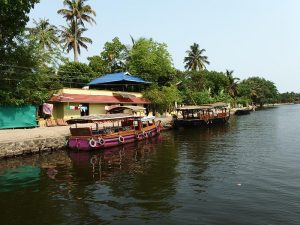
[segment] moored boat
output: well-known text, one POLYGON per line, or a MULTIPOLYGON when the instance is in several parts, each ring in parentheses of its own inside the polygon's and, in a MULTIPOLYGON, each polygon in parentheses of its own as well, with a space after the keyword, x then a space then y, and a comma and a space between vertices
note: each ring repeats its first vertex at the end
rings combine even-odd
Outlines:
POLYGON ((253 111, 253 108, 247 107, 243 107, 245 108, 239 108, 235 110, 235 115, 246 115, 250 114, 251 111, 253 111))
POLYGON ((174 127, 197 126, 208 126, 216 124, 221 124, 225 123, 229 120, 230 116, 230 110, 225 103, 215 103, 213 104, 202 105, 194 106, 186 106, 179 108, 177 108, 177 116, 174 117, 173 123, 174 127))
POLYGON ((85 116, 75 119, 71 119, 66 122, 69 124, 75 124, 76 127, 70 127, 70 131, 71 135, 68 141, 68 147, 71 149, 76 149, 86 151, 91 150, 102 149, 106 148, 125 144, 150 138, 155 136, 159 134, 161 129, 161 122, 159 121, 155 122, 155 116, 150 116, 144 117, 125 114, 104 114, 106 115, 90 116, 85 116), (83 123, 89 123, 93 126, 79 126, 83 123))

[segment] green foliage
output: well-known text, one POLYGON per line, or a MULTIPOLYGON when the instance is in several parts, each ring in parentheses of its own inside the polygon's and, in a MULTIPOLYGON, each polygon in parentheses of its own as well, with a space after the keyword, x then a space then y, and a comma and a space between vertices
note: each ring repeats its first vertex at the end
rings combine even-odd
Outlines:
POLYGON ((128 57, 128 50, 126 46, 122 43, 120 41, 118 37, 116 37, 110 42, 106 42, 104 45, 103 51, 98 55, 90 57, 88 57, 89 62, 89 66, 91 67, 93 71, 99 74, 111 73, 118 72, 126 71, 127 69, 126 61, 128 57))
POLYGON ((205 71, 187 71, 183 73, 177 73, 181 78, 181 83, 179 83, 178 87, 184 97, 183 102, 186 104, 206 104, 215 102, 220 101, 226 102, 230 102, 230 97, 226 91, 228 84, 228 80, 224 73, 220 72, 203 70, 205 71))
POLYGON ((111 42, 107 42, 104 44, 104 48, 100 55, 101 55, 102 59, 107 63, 109 68, 110 68, 110 72, 119 72, 126 71, 126 61, 128 57, 128 50, 126 46, 122 43, 120 41, 118 37, 115 37, 111 42))
MULTIPOLYGON (((214 102, 214 98, 210 96, 212 95, 211 94, 209 90, 205 90, 201 91, 196 91, 191 93, 191 96, 194 102, 194 104, 198 105, 203 104, 207 104, 212 103, 214 102)), ((189 104, 191 103, 189 102, 188 102, 189 104)))
POLYGON ((29 19, 27 15, 34 4, 38 3, 38 0, 28 0, 24 1, 18 0, 13 1, 0 1, 0 86, 0 105, 20 105, 33 104, 38 105, 48 100, 52 93, 60 87, 54 77, 53 79, 54 71, 46 65, 49 63, 49 57, 39 46, 36 41, 26 39, 23 34, 26 24, 29 19))
POLYGON ((262 106, 263 104, 268 103, 275 103, 278 99, 278 92, 276 87, 273 82, 267 80, 263 78, 257 77, 251 77, 247 79, 242 81, 238 86, 239 96, 244 96, 251 99, 254 104, 258 104, 262 106))
POLYGON ((0 3, 0 60, 1 63, 1 56, 6 57, 3 55, 5 51, 16 45, 14 38, 18 35, 23 32, 26 24, 29 20, 29 17, 27 15, 34 6, 40 0, 13 0, 15 1, 7 0, 1 0, 0 3))
POLYGON ((231 70, 232 71, 226 70, 226 76, 228 80, 228 85, 226 89, 229 95, 235 100, 236 96, 238 95, 238 91, 237 89, 239 80, 241 79, 234 77, 233 76, 233 72, 235 71, 231 70))
POLYGON ((74 62, 67 62, 63 65, 60 65, 59 69, 58 70, 58 76, 61 83, 64 87, 79 88, 81 88, 85 86, 93 79, 97 77, 97 75, 93 71, 88 65, 84 63, 74 62))
POLYGON ((219 95, 220 92, 223 91, 227 90, 228 84, 229 86, 229 81, 225 74, 221 72, 211 71, 205 70, 201 72, 203 77, 204 87, 206 89, 210 89, 211 91, 212 96, 216 96, 219 95))
POLYGON ((157 111, 162 114, 164 112, 169 111, 167 112, 171 112, 174 110, 175 106, 175 102, 180 102, 181 100, 180 93, 177 88, 173 85, 169 86, 158 87, 157 85, 153 85, 143 93, 143 96, 150 100, 152 102, 152 106, 155 111, 157 111))
POLYGON ((87 22, 91 24, 96 23, 93 17, 91 16, 96 16, 96 12, 92 9, 90 5, 86 5, 85 2, 88 0, 64 0, 64 5, 66 8, 61 9, 57 11, 57 13, 63 16, 66 20, 67 21, 75 21, 77 26, 80 25, 84 27, 85 26, 84 22, 87 22))
POLYGON ((87 58, 89 62, 89 66, 93 71, 94 72, 98 74, 99 76, 106 73, 110 73, 108 72, 110 71, 108 63, 104 60, 103 60, 101 56, 92 56, 87 58))
POLYGON ((129 52, 129 60, 128 67, 131 74, 137 75, 146 80, 153 82, 163 81, 159 84, 165 83, 170 80, 169 78, 175 73, 175 69, 173 68, 171 55, 167 50, 167 45, 163 43, 159 43, 151 39, 141 38, 135 42, 132 48, 129 52))
POLYGON ((0 66, 1 70, 0 75, 0 105, 22 105, 31 104, 38 105, 48 100, 52 93, 60 87, 60 85, 54 77, 54 71, 44 65, 44 56, 35 42, 30 42, 22 41, 14 48, 6 58, 7 62, 7 65, 4 64, 0 66))
POLYGON ((300 100, 300 94, 298 93, 291 92, 287 92, 285 93, 280 93, 279 96, 279 102, 282 103, 290 103, 299 102, 300 100))
POLYGON ((69 52, 72 48, 74 52, 74 61, 77 62, 78 60, 78 54, 80 54, 80 47, 87 49, 87 43, 92 43, 92 39, 83 36, 83 34, 86 30, 84 22, 92 23, 96 23, 93 16, 96 16, 96 12, 88 5, 84 3, 88 0, 64 0, 64 4, 65 8, 58 10, 57 13, 63 16, 69 24, 68 23, 68 27, 63 27, 61 36, 63 41, 65 44, 64 48, 69 52))
POLYGON ((86 28, 76 27, 75 21, 71 21, 71 22, 68 27, 61 26, 62 28, 60 38, 61 36, 61 40, 64 44, 63 48, 68 52, 72 50, 73 48, 74 54, 74 61, 77 62, 78 60, 78 56, 81 52, 81 47, 85 49, 87 49, 87 44, 91 44, 93 42, 90 38, 82 36, 84 35, 82 34, 88 30, 86 28))
POLYGON ((214 102, 220 102, 231 103, 233 102, 231 96, 226 92, 224 92, 223 90, 219 92, 219 94, 214 96, 214 102))
POLYGON ((204 90, 205 86, 204 87, 205 81, 203 75, 203 73, 198 71, 186 71, 185 74, 185 79, 184 81, 187 86, 192 90, 190 91, 199 91, 204 90))
POLYGON ((56 26, 50 24, 48 19, 39 19, 38 21, 34 20, 33 22, 35 26, 36 27, 28 28, 27 29, 29 33, 29 37, 27 37, 33 41, 36 41, 40 48, 45 50, 48 51, 52 51, 59 46, 60 42, 58 36, 58 30, 56 26))
POLYGON ((47 19, 41 19, 37 21, 34 20, 34 22, 35 26, 31 28, 27 28, 26 36, 31 42, 35 42, 35 45, 39 48, 40 54, 43 54, 45 64, 47 64, 53 67, 57 67, 59 63, 60 62, 64 60, 63 56, 62 55, 62 49, 60 45, 60 42, 58 34, 58 30, 55 25, 51 25, 47 19))
POLYGON ((235 104, 236 102, 238 105, 242 105, 244 107, 248 106, 251 102, 251 99, 249 97, 245 96, 240 96, 242 97, 237 97, 235 104))

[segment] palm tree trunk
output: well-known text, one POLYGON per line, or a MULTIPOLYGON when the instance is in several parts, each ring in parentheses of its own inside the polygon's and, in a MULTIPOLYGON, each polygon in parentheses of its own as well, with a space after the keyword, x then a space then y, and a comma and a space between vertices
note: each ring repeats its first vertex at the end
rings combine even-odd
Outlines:
POLYGON ((78 55, 77 46, 76 43, 73 49, 74 53, 74 62, 78 62, 78 55))
POLYGON ((78 51, 77 36, 77 30, 78 22, 76 17, 75 22, 75 28, 74 43, 75 43, 74 48, 74 62, 78 62, 78 51))

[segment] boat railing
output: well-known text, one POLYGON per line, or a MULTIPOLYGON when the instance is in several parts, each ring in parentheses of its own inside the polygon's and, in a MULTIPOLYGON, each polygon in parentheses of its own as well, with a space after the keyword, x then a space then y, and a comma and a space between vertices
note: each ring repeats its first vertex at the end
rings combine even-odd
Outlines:
POLYGON ((219 113, 217 114, 217 118, 225 118, 230 115, 228 114, 230 113, 225 112, 221 113, 219 113))

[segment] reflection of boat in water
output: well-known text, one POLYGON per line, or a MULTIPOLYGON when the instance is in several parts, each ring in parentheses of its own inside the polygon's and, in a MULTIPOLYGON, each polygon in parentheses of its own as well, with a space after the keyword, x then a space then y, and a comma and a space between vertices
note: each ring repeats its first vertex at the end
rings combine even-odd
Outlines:
POLYGON ((173 121, 174 127, 197 126, 208 126, 216 124, 223 124, 227 122, 229 120, 230 116, 230 110, 225 103, 216 103, 212 104, 196 106, 188 106, 182 107, 177 109, 177 116, 180 112, 183 118, 175 117, 173 121))
POLYGON ((142 170, 142 162, 147 159, 147 157, 155 151, 154 145, 161 141, 162 136, 158 136, 151 139, 148 139, 142 142, 132 142, 125 145, 117 146, 106 149, 102 151, 77 151, 73 150, 69 151, 69 156, 75 166, 84 168, 88 167, 92 167, 95 174, 97 168, 102 176, 108 176, 117 171, 133 171, 142 170))
POLYGON ((76 119, 72 119, 68 120, 68 124, 76 124, 75 128, 70 127, 71 136, 68 142, 68 147, 71 149, 85 150, 101 149, 109 147, 117 146, 132 142, 144 140, 155 136, 160 133, 161 127, 160 121, 155 122, 155 117, 143 117, 124 114, 105 114, 107 115, 91 116, 84 116, 76 119), (96 124, 96 128, 92 129, 91 127, 77 127, 77 123, 92 123, 96 124), (112 123, 112 126, 103 126, 100 130, 98 125, 104 123, 112 123))

